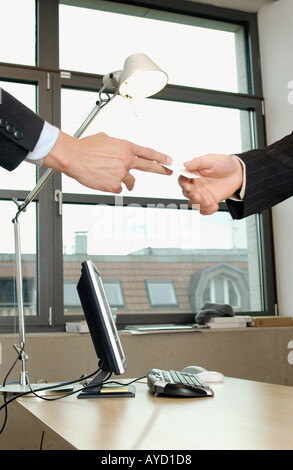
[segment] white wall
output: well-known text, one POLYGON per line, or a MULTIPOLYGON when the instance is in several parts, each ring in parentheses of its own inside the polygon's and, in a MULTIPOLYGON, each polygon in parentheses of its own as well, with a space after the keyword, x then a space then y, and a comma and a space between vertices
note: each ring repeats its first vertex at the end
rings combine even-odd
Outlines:
MULTIPOLYGON (((293 0, 277 0, 276 2, 270 3, 261 8, 258 15, 260 42, 261 65, 265 103, 268 145, 293 131, 293 0)), ((275 247, 278 301, 279 315, 293 315, 293 197, 276 206, 273 209, 273 220, 275 247)))

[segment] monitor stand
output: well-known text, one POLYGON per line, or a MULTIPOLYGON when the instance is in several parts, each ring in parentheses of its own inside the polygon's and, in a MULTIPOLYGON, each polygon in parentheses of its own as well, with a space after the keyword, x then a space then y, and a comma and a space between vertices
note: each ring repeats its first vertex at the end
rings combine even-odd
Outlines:
POLYGON ((98 374, 84 389, 76 398, 91 398, 128 397, 135 397, 135 387, 131 385, 103 384, 103 381, 109 373, 108 371, 101 370, 98 374))

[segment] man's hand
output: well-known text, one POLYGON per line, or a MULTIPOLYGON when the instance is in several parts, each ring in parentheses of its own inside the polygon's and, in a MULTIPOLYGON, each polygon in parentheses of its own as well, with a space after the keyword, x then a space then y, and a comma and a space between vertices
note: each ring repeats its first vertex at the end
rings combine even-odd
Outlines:
POLYGON ((124 140, 113 138, 104 133, 100 133, 80 139, 74 138, 60 131, 57 141, 50 153, 43 160, 43 165, 52 168, 65 174, 75 179, 82 184, 90 188, 106 192, 121 193, 123 182, 130 191, 134 188, 135 178, 128 172, 133 169, 165 175, 171 175, 172 171, 161 165, 171 165, 172 159, 168 156, 146 147, 142 147, 131 142, 124 140))
POLYGON ((184 163, 186 169, 200 176, 200 178, 191 179, 181 176, 179 178, 179 183, 182 188, 183 195, 189 199, 190 204, 195 204, 200 205, 200 213, 204 215, 212 214, 218 210, 220 202, 232 196, 237 190, 241 188, 243 179, 243 168, 238 158, 234 155, 208 154, 184 163))

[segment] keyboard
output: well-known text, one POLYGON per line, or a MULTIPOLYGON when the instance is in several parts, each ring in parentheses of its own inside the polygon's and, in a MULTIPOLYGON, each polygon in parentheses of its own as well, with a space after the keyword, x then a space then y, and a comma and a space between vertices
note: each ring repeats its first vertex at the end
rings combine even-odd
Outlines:
POLYGON ((147 382, 148 386, 155 396, 161 394, 182 397, 211 397, 215 395, 211 387, 195 374, 182 372, 171 370, 152 369, 147 375, 147 382))

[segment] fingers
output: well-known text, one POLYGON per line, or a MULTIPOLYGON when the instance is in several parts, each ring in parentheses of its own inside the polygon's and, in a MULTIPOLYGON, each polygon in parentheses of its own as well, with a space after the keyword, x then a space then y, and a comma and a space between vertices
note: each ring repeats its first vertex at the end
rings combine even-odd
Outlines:
POLYGON ((135 169, 146 172, 150 172, 165 175, 172 175, 173 171, 171 169, 167 168, 159 163, 152 161, 145 160, 144 158, 138 157, 136 158, 135 158, 131 166, 132 169, 135 169))
POLYGON ((134 155, 138 157, 153 161, 166 165, 170 165, 174 162, 173 161, 171 157, 167 155, 147 147, 143 147, 135 144, 133 144, 133 148, 132 150, 134 155))
POLYGON ((211 201, 206 201, 206 205, 200 205, 200 214, 203 215, 211 215, 216 212, 218 211, 219 207, 217 204, 211 203, 209 202, 211 201))
POLYGON ((132 162, 130 168, 139 170, 144 171, 151 172, 168 175, 172 175, 172 170, 166 168, 161 165, 170 165, 174 162, 171 157, 167 155, 154 150, 150 148, 139 146, 135 144, 132 144, 132 152, 135 157, 132 162))
POLYGON ((189 201, 190 206, 196 206, 196 207, 199 211, 201 215, 210 215, 218 211, 219 209, 219 205, 214 202, 209 201, 211 200, 198 198, 197 201, 199 202, 196 202, 196 197, 195 200, 189 201))
POLYGON ((134 187, 135 182, 135 178, 129 172, 125 178, 124 178, 122 182, 123 182, 129 191, 131 191, 134 187))
POLYGON ((194 181, 180 175, 178 181, 182 189, 183 195, 188 199, 191 206, 196 205, 202 215, 210 215, 217 211, 219 207, 212 194, 208 191, 206 187, 202 187, 199 182, 194 182, 194 181))

